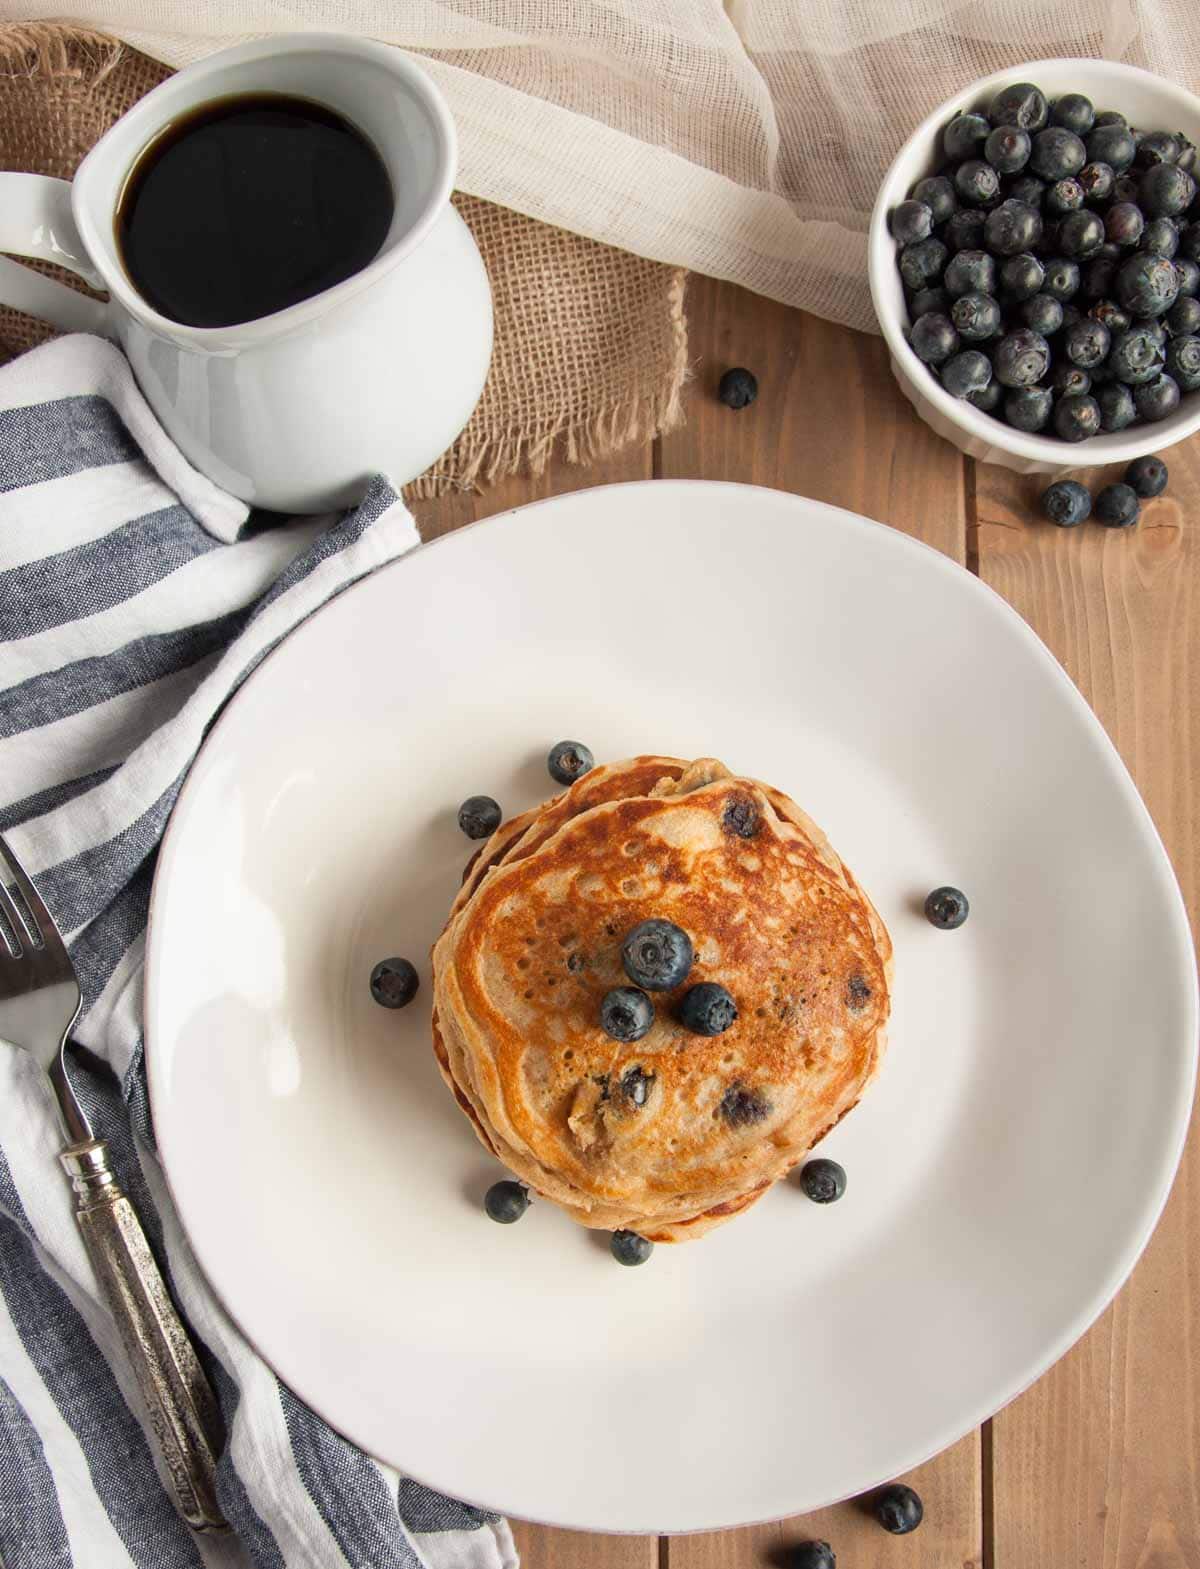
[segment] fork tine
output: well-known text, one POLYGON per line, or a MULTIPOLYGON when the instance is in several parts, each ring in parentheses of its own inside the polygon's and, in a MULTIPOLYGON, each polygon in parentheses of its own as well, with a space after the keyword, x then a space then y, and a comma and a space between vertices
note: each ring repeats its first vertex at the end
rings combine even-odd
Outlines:
MULTIPOLYGON (((35 924, 35 928, 27 933, 34 944, 63 946, 63 940, 53 919, 36 888, 7 843, 4 836, 0 834, 0 853, 9 868, 16 891, 35 924)), ((11 893, 0 878, 0 885, 3 889, 6 913, 10 913, 10 907, 17 915, 16 930, 29 927, 11 893)))

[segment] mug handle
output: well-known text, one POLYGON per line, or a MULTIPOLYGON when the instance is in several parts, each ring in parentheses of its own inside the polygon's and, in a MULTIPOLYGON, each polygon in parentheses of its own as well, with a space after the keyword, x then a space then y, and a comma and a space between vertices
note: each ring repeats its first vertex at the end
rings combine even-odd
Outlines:
MULTIPOLYGON (((94 288, 103 289, 105 285, 90 263, 71 212, 71 182, 42 175, 0 172, 0 250, 55 263, 76 273, 94 288)), ((62 331, 111 334, 109 306, 0 255, 0 302, 44 320, 62 331)))

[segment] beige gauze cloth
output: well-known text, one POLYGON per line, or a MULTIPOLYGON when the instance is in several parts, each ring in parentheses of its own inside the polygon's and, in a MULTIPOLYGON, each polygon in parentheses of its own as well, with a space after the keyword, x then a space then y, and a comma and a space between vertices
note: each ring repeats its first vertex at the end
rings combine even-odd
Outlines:
MULTIPOLYGON (((1144 66, 1194 89, 1200 80, 1200 12, 1191 0, 365 0, 202 0, 73 0, 70 17, 116 34, 151 56, 177 66, 254 35, 314 28, 350 31, 395 43, 423 58, 456 115, 462 147, 458 186, 465 192, 641 256, 720 277, 857 328, 875 330, 866 284, 866 225, 880 176, 915 123, 976 77, 1048 56, 1107 56, 1144 66)), ((61 18, 62 0, 0 0, 0 14, 61 18)))

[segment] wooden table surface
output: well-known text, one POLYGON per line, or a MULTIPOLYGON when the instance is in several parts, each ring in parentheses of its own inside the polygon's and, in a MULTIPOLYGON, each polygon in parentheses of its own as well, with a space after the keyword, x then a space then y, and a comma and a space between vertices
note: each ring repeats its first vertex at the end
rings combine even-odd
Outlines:
MULTIPOLYGON (((1037 520, 1038 479, 967 461, 920 423, 892 384, 881 339, 856 334, 711 280, 695 279, 687 302, 693 366, 685 426, 670 436, 588 468, 553 465, 542 477, 511 479, 483 495, 419 503, 416 510, 426 536, 546 495, 619 480, 682 477, 751 482, 827 500, 887 523, 942 549, 999 591, 1042 636, 1095 710, 1130 768, 1167 845, 1197 930, 1200 749, 1200 437, 1169 452, 1169 493, 1149 506, 1137 531, 1061 530, 1037 520), (760 379, 758 401, 733 413, 715 401, 715 380, 731 364, 749 366, 760 379)), ((740 1569, 780 1563, 780 1548, 816 1535, 832 1542, 841 1569, 1084 1569, 1200 1569, 1200 1144, 1194 1132, 1165 1214, 1133 1277, 1091 1332, 1036 1385, 990 1422, 908 1477, 925 1501, 925 1522, 911 1538, 891 1538, 851 1503, 760 1528, 664 1539, 587 1535, 512 1522, 527 1569, 740 1569)))

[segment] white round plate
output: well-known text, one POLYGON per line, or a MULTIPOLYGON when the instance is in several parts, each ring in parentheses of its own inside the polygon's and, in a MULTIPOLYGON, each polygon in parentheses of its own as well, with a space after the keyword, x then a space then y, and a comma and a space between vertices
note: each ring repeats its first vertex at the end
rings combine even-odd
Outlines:
POLYGON ((683 1531, 782 1517, 865 1489, 932 1455, 1007 1402, 1060 1356, 1111 1299, 1153 1230, 1180 1155, 1194 1082, 1197 1009, 1191 940, 1176 882, 1146 810, 1102 729, 1044 645, 999 598, 951 561, 881 525, 795 496, 728 485, 660 482, 593 490, 548 501, 439 540, 343 594, 283 643, 238 695, 204 747, 175 810, 155 879, 148 958, 149 1067, 155 1124, 169 1180, 199 1259, 235 1320, 285 1381, 346 1436, 432 1487, 521 1516, 586 1530, 683 1531), (646 751, 711 756, 787 790, 817 819, 878 905, 897 948, 894 1023, 881 1078, 826 1143, 850 1175, 846 1197, 826 1209, 785 1183, 729 1226, 631 1270, 547 1202, 506 1228, 483 1216, 481 1194, 498 1175, 437 1075, 429 1044, 429 954, 471 848, 455 826, 458 802, 484 791, 515 812, 552 793, 543 758, 558 738, 582 739, 604 760, 646 751), (408 954, 423 973, 419 999, 401 1014, 374 1005, 366 981, 375 960, 408 954), (947 881, 968 891, 973 913, 959 932, 935 931, 920 913, 925 892, 947 881))

